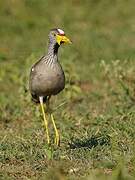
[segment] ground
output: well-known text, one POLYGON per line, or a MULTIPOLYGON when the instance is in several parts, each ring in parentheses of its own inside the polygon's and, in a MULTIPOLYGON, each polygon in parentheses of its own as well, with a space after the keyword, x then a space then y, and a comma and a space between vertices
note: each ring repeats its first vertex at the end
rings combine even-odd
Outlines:
POLYGON ((39 1, 33 0, 6 0, 0 2, 0 108, 0 179, 54 179, 63 180, 67 179, 114 180, 131 180, 135 178, 135 73, 135 4, 134 0, 121 0, 117 1, 107 0, 70 0, 66 1, 58 0, 39 1), (47 50, 47 43, 49 28, 59 27, 65 30, 66 35, 73 41, 73 44, 68 46, 62 46, 59 53, 59 59, 65 72, 66 78, 66 86, 64 91, 51 99, 51 105, 54 112, 55 120, 61 135, 61 143, 60 147, 56 147, 53 143, 54 132, 51 123, 49 124, 50 128, 50 135, 52 138, 52 144, 48 147, 46 140, 40 107, 32 103, 28 88, 28 80, 30 68, 47 50))

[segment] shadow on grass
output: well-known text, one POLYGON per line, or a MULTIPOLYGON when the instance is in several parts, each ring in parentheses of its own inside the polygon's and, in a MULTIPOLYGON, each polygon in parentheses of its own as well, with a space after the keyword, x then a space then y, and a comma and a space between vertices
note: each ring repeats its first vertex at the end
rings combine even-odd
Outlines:
POLYGON ((80 139, 82 140, 78 139, 74 139, 74 140, 72 139, 70 144, 69 142, 69 145, 70 149, 83 148, 88 148, 90 149, 99 145, 101 146, 106 145, 110 145, 110 136, 92 136, 92 137, 85 139, 80 139))

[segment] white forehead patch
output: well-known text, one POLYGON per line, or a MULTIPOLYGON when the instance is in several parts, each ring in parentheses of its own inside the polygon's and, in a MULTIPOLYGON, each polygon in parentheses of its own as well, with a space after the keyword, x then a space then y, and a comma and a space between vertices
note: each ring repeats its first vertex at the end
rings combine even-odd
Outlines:
POLYGON ((60 34, 64 35, 65 34, 63 30, 59 29, 57 29, 60 34))

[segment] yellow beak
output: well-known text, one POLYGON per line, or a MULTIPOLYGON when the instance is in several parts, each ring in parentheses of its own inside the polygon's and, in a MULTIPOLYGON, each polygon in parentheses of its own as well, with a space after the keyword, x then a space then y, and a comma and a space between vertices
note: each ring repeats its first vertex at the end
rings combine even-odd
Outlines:
POLYGON ((71 44, 72 43, 71 40, 64 35, 65 36, 57 35, 56 36, 56 40, 59 45, 62 43, 67 44, 71 44))

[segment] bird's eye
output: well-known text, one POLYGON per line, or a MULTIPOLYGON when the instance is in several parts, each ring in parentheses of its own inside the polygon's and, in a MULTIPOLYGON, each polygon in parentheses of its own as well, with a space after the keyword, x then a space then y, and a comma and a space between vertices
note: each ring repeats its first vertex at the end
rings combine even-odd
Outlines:
POLYGON ((57 35, 54 33, 51 34, 55 37, 57 35))

